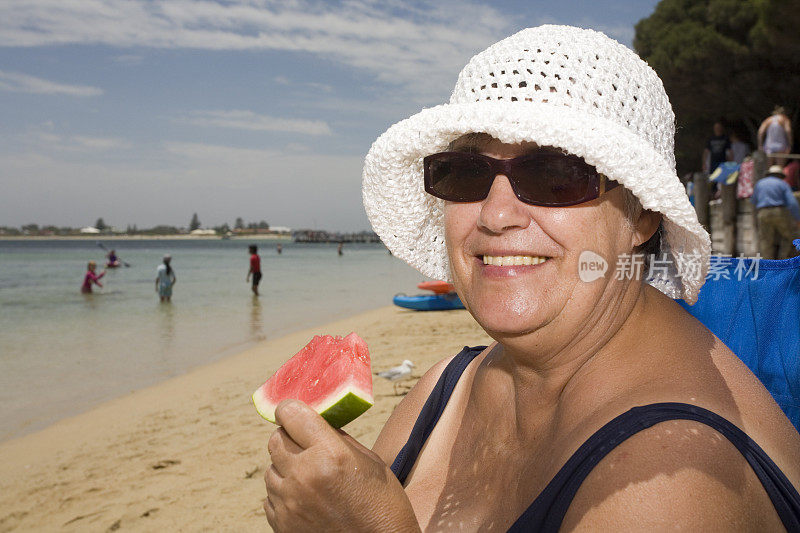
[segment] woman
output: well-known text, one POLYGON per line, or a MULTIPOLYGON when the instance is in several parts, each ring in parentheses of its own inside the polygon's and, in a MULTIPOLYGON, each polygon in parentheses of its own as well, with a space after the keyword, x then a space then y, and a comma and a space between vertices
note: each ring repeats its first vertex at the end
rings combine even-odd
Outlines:
POLYGON ((426 110, 392 127, 374 143, 365 161, 363 190, 366 210, 377 233, 392 252, 432 278, 452 280, 467 309, 496 342, 488 347, 469 348, 431 368, 393 412, 371 451, 329 426, 301 402, 285 401, 275 411, 280 427, 267 443, 273 464, 266 474, 266 516, 276 531, 345 530, 516 530, 520 531, 665 529, 704 530, 800 528, 800 438, 763 386, 723 344, 671 299, 678 296, 693 304, 707 272, 710 244, 674 172, 674 116, 659 78, 632 51, 599 33, 570 27, 544 26, 516 33, 474 57, 460 75, 449 104, 426 110), (646 262, 641 255, 657 250, 646 262))
POLYGON ((171 301, 172 292, 172 288, 176 282, 176 277, 170 263, 171 263, 171 256, 168 254, 162 258, 162 264, 157 267, 157 276, 155 280, 155 289, 159 296, 161 302, 167 302, 171 301))

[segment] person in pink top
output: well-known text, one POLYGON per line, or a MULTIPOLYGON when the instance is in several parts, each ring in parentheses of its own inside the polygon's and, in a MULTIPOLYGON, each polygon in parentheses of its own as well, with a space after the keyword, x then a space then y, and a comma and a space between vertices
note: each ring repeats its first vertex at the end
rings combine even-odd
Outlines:
POLYGON ((93 261, 89 261, 87 267, 87 271, 85 275, 83 284, 81 288, 81 292, 85 294, 92 293, 92 283, 102 288, 102 284, 98 281, 105 275, 106 271, 105 270, 99 274, 99 275, 95 273, 96 267, 96 263, 93 261))

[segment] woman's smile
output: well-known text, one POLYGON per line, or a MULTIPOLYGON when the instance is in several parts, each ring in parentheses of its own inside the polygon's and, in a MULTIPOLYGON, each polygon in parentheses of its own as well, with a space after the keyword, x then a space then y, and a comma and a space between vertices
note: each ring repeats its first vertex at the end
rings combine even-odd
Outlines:
POLYGON ((536 255, 510 254, 491 254, 483 254, 475 257, 476 269, 480 276, 490 279, 497 278, 508 279, 538 272, 552 258, 536 255))
POLYGON ((483 264, 493 266, 522 266, 537 265, 542 263, 548 259, 547 257, 526 255, 483 255, 483 264))

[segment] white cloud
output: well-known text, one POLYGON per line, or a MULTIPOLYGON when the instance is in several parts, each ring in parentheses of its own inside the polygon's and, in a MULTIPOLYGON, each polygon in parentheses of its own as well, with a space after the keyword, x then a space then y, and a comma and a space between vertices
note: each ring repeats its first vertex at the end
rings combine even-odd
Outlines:
POLYGON ((114 61, 127 66, 138 65, 142 64, 144 60, 144 56, 136 54, 124 54, 118 56, 114 58, 114 61))
POLYGON ((69 139, 74 145, 91 150, 101 151, 131 147, 129 142, 117 138, 103 137, 77 136, 73 136, 69 139))
POLYGON ((272 150, 251 149, 201 143, 181 142, 166 142, 163 147, 168 153, 189 159, 196 163, 199 162, 204 163, 212 160, 218 165, 224 166, 230 161, 236 161, 240 164, 253 164, 257 165, 267 161, 279 154, 279 152, 272 150))
POLYGON ((330 135, 331 131, 329 126, 326 122, 317 120, 291 119, 274 117, 259 114, 245 110, 213 110, 209 111, 196 111, 189 115, 175 120, 197 126, 212 127, 218 127, 258 131, 286 132, 313 135, 330 135))
POLYGON ((0 45, 29 47, 65 44, 102 44, 126 48, 136 47, 204 49, 209 50, 272 50, 310 53, 361 69, 389 85, 412 89, 411 98, 434 94, 439 97, 454 81, 457 65, 463 64, 470 55, 506 34, 512 24, 491 7, 455 0, 445 0, 421 9, 397 1, 359 0, 334 3, 321 0, 233 0, 223 3, 206 0, 165 0, 157 2, 146 0, 8 0, 0 5, 0 45))
MULTIPOLYGON (((78 153, 82 154, 93 153, 99 154, 114 150, 131 148, 132 144, 125 139, 107 136, 93 136, 73 134, 66 134, 59 132, 53 122, 49 121, 42 124, 30 127, 24 132, 7 138, 6 142, 19 147, 19 151, 30 150, 36 153, 78 153)), ((13 146, 9 152, 15 153, 13 146)))
POLYGON ((4 71, 0 70, 0 90, 11 92, 17 92, 33 94, 65 95, 79 97, 85 97, 98 96, 103 94, 103 90, 95 87, 80 85, 68 85, 21 73, 4 71))
POLYGON ((287 143, 284 149, 287 153, 312 153, 312 149, 307 145, 299 143, 287 143))
POLYGON ((292 86, 296 90, 301 88, 306 89, 310 89, 311 92, 318 93, 332 93, 334 89, 333 85, 315 82, 301 82, 290 80, 287 76, 281 75, 273 77, 273 82, 278 85, 285 86, 292 86))

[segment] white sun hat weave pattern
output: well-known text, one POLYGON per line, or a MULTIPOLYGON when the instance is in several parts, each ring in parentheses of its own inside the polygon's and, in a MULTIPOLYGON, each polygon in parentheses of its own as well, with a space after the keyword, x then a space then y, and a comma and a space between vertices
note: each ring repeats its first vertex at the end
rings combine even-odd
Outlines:
POLYGON ((572 27, 547 25, 521 31, 497 43, 472 58, 460 74, 449 103, 427 109, 391 127, 374 142, 365 160, 362 191, 365 208, 374 229, 391 252, 430 278, 451 280, 450 267, 444 240, 443 201, 424 192, 422 160, 425 156, 446 150, 450 142, 468 133, 483 132, 505 143, 535 142, 539 145, 557 147, 581 157, 600 172, 627 187, 646 208, 664 214, 660 254, 667 254, 661 268, 647 281, 667 295, 694 303, 706 276, 711 248, 709 235, 700 224, 675 171, 674 144, 674 115, 662 83, 654 71, 631 50, 599 32, 572 27))

